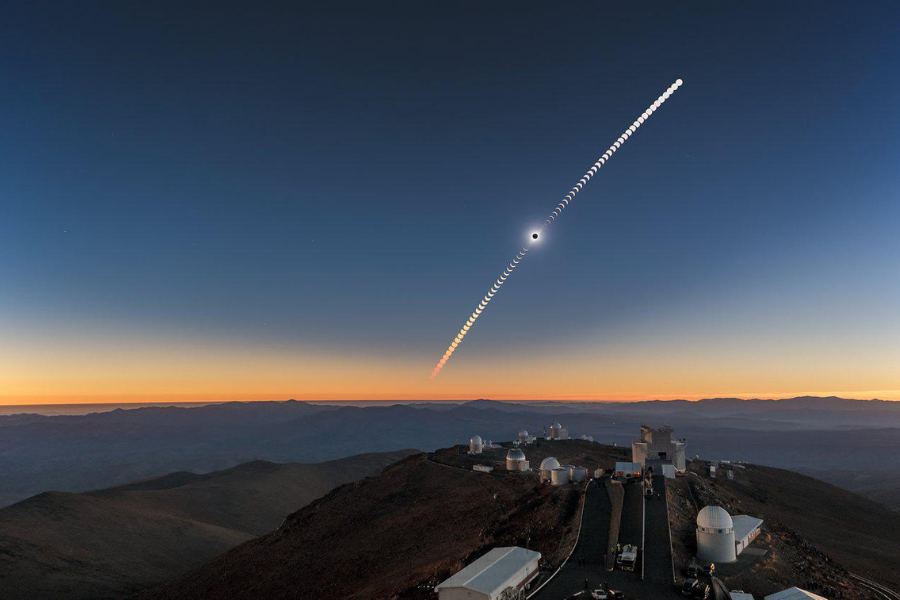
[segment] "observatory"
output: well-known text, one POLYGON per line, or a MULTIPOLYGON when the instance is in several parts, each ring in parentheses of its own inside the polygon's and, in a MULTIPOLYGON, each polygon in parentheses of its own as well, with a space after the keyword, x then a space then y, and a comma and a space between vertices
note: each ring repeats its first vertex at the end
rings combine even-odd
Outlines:
POLYGON ((555 457, 547 457, 540 463, 540 477, 541 481, 551 481, 551 471, 560 468, 561 465, 555 457))
POLYGON ((673 441, 671 437, 674 430, 671 426, 665 425, 656 429, 643 424, 640 428, 640 438, 632 441, 632 461, 637 462, 646 467, 646 460, 653 460, 670 461, 677 472, 685 473, 685 443, 677 440, 673 441))
POLYGON ((732 517, 724 508, 717 506, 706 506, 698 513, 696 534, 699 560, 717 563, 727 563, 734 562, 739 554, 759 535, 762 520, 752 517, 743 515, 732 517))
POLYGON ((550 428, 550 438, 554 440, 569 440, 569 434, 568 429, 564 427, 558 422, 554 422, 550 428))
POLYGON ((513 448, 508 451, 506 459, 506 467, 508 471, 526 471, 530 470, 530 466, 523 451, 517 448, 513 448))
POLYGON ((525 597, 525 586, 538 572, 541 553, 518 547, 501 547, 492 550, 434 588, 439 593, 439 600, 517 600, 525 597))
POLYGON ((470 440, 470 445, 469 454, 482 454, 483 450, 483 439, 478 435, 474 435, 470 440))
POLYGON ((519 444, 530 444, 535 441, 535 437, 528 432, 528 431, 524 429, 518 432, 517 440, 519 444))

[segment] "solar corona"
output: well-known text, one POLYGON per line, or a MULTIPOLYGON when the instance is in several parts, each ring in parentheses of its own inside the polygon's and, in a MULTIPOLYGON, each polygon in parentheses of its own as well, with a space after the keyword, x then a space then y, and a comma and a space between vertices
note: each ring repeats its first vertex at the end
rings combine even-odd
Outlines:
POLYGON ((541 231, 535 231, 530 234, 528 244, 522 247, 508 264, 486 294, 480 301, 433 369, 431 377, 436 377, 460 345, 465 337, 502 286, 522 261, 533 246, 539 241, 541 236, 556 220, 605 163, 609 161, 613 155, 650 117, 656 110, 660 108, 683 83, 682 79, 678 79, 647 108, 618 138, 571 189, 546 218, 541 231))

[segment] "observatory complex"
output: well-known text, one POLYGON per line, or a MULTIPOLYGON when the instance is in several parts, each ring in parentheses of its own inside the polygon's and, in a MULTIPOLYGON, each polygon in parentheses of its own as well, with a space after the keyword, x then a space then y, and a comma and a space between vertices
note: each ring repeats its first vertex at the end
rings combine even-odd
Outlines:
POLYGON ((738 556, 759 534, 763 520, 754 517, 742 515, 732 517, 724 508, 717 506, 706 506, 698 513, 696 534, 698 550, 698 558, 703 561, 718 563, 728 563, 735 562, 738 556))
POLYGON ((671 439, 674 429, 667 425, 655 429, 643 424, 640 428, 640 438, 632 441, 632 461, 638 463, 645 468, 647 460, 657 460, 671 462, 677 472, 684 473, 686 468, 685 457, 685 442, 671 439))

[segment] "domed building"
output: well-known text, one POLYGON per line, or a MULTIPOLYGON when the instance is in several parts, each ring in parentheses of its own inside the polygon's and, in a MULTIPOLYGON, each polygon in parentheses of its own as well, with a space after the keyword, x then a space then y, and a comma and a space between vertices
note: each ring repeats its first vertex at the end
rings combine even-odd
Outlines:
POLYGON ((524 452, 521 449, 513 448, 508 451, 506 459, 506 467, 508 471, 527 471, 531 469, 529 463, 526 459, 524 452))
POLYGON ((558 421, 552 424, 550 430, 550 438, 556 440, 565 440, 569 439, 568 429, 564 428, 558 421))
POLYGON ((551 472, 555 469, 560 468, 561 465, 555 457, 547 457, 541 462, 540 469, 540 477, 541 481, 551 481, 551 472))
POLYGON ((749 516, 741 515, 733 517, 723 508, 718 506, 706 506, 698 514, 696 531, 698 551, 698 558, 703 561, 718 563, 727 563, 734 562, 739 554, 759 535, 762 520, 749 516))
POLYGON ((474 435, 470 440, 470 447, 469 454, 482 454, 483 450, 483 439, 478 435, 474 435))
POLYGON ((717 506, 705 506, 699 513, 697 519, 697 532, 698 558, 703 561, 718 563, 728 563, 736 561, 734 526, 732 518, 724 508, 717 506))

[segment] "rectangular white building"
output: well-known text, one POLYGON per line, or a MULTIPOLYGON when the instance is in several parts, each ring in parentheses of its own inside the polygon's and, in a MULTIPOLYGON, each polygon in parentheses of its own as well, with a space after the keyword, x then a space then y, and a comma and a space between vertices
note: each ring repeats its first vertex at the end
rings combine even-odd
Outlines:
POLYGON ((737 556, 759 535, 761 526, 763 522, 762 520, 751 516, 743 515, 737 515, 732 517, 736 550, 737 556))
POLYGON ((767 596, 766 595, 765 600, 829 600, 826 598, 796 587, 793 587, 767 596))
POLYGON ((500 547, 492 550, 440 584, 435 588, 439 595, 439 600, 497 600, 503 597, 515 598, 524 587, 538 572, 541 553, 518 547, 500 547))

